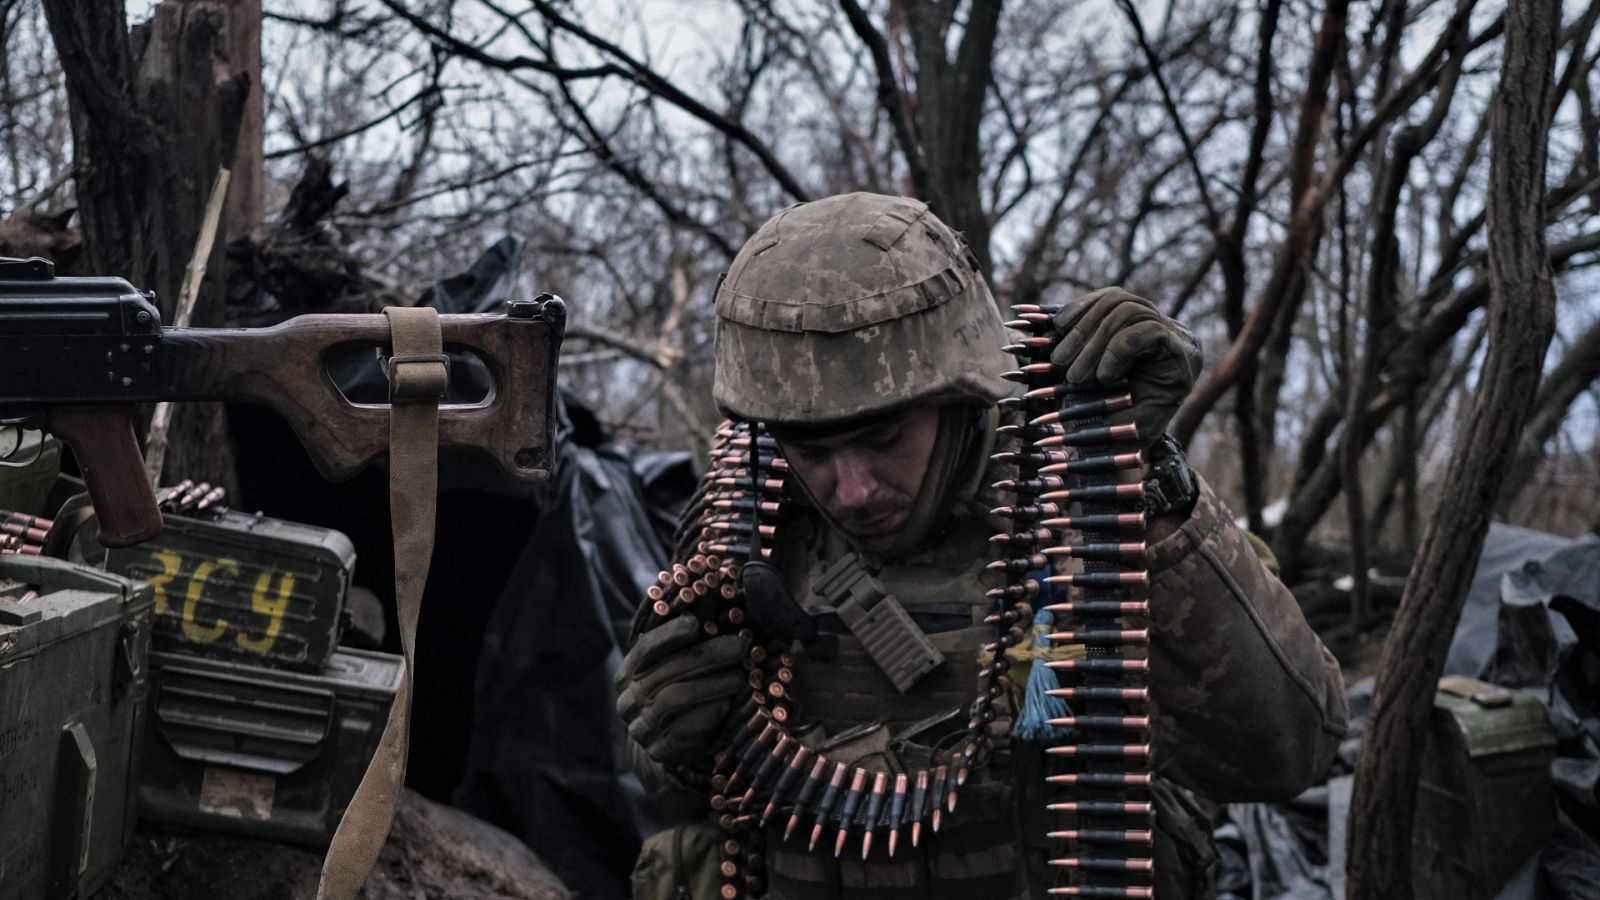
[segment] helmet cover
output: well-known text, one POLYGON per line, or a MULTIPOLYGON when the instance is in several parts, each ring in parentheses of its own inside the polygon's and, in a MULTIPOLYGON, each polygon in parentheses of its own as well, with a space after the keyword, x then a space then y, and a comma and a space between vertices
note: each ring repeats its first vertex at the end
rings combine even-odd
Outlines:
POLYGON ((717 334, 713 399, 726 416, 813 427, 876 415, 919 402, 963 400, 992 403, 1012 393, 1014 386, 999 376, 1014 365, 1004 351, 1004 327, 995 302, 964 240, 915 199, 853 192, 793 206, 764 223, 735 258, 716 292, 717 334))

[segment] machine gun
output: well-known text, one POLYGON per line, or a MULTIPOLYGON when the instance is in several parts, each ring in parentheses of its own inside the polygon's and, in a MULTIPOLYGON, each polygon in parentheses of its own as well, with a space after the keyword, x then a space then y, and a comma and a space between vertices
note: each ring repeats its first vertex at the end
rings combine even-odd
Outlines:
MULTIPOLYGON (((161 519, 133 430, 135 404, 162 401, 221 400, 259 403, 274 409, 288 421, 323 476, 337 481, 350 477, 389 446, 389 405, 350 402, 327 373, 326 360, 340 347, 353 344, 386 345, 390 328, 385 315, 304 315, 265 329, 164 328, 151 297, 116 277, 57 277, 49 260, 0 258, 0 424, 44 428, 69 445, 87 482, 105 546, 128 546, 160 532, 161 519)), ((548 477, 552 459, 551 407, 558 351, 566 320, 563 300, 544 293, 533 300, 512 300, 503 314, 444 315, 438 318, 445 348, 474 352, 485 364, 495 384, 480 402, 439 407, 439 443, 485 452, 511 478, 534 482, 548 477)), ((449 359, 390 357, 386 365, 444 361, 449 359)))
POLYGON ((122 548, 156 536, 163 523, 133 428, 137 403, 220 399, 264 404, 285 417, 324 477, 343 480, 391 447, 391 511, 394 523, 396 604, 405 663, 379 743, 331 841, 317 895, 325 900, 353 899, 378 856, 394 813, 404 778, 415 631, 433 543, 438 446, 468 447, 488 456, 512 479, 537 482, 549 477, 554 458, 551 408, 558 351, 565 324, 565 304, 552 294, 508 303, 505 313, 433 316, 431 309, 391 309, 380 315, 306 315, 262 329, 163 328, 151 297, 116 277, 56 277, 48 260, 0 258, 0 424, 48 429, 71 448, 88 486, 102 545, 122 548), (387 346, 388 403, 352 403, 328 372, 330 358, 353 345, 387 346), (493 384, 477 403, 446 403, 451 350, 469 352, 482 362, 493 384))

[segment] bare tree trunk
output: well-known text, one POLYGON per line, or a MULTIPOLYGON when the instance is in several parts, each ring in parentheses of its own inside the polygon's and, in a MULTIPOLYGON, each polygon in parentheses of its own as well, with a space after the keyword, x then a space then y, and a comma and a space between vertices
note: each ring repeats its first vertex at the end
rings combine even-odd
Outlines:
MULTIPOLYGON (((1248 283, 1244 253, 1245 237, 1259 197, 1258 182, 1274 113, 1271 87, 1275 69, 1273 49, 1282 4, 1280 0, 1267 0, 1262 12, 1258 35, 1254 92, 1255 117, 1238 200, 1229 232, 1217 241, 1217 257, 1224 284, 1223 310, 1230 343, 1235 342, 1243 331, 1248 283)), ((1263 515, 1275 446, 1269 426, 1265 436, 1257 425, 1256 380, 1253 368, 1241 375, 1236 396, 1235 415, 1246 516, 1250 530, 1260 535, 1266 531, 1263 515)))
MULTIPOLYGON (((1331 0, 1323 10, 1290 159, 1291 213, 1283 245, 1277 253, 1268 282, 1240 332, 1206 381, 1202 382, 1180 408, 1168 430, 1181 442, 1190 442, 1202 418, 1245 372, 1262 366, 1261 351, 1280 315, 1293 316, 1305 284, 1305 271, 1314 255, 1321 226, 1316 173, 1317 146, 1321 143, 1331 82, 1337 61, 1344 50, 1348 0, 1331 0)), ((1262 440, 1271 440, 1271 429, 1260 428, 1262 440)), ((1271 412, 1262 407, 1256 413, 1264 422, 1271 412)))
MULTIPOLYGON (((1386 369, 1389 385, 1377 396, 1367 412, 1361 434, 1366 443, 1408 395, 1430 380, 1425 362, 1440 353, 1465 324, 1470 313, 1480 307, 1490 295, 1489 277, 1485 274, 1454 293, 1443 290, 1430 310, 1391 355, 1386 369)), ((1311 421, 1301 451, 1288 505, 1281 523, 1273 530, 1272 543, 1284 580, 1292 585, 1299 576, 1300 554, 1306 539, 1337 497, 1343 481, 1339 466, 1328 464, 1326 443, 1339 421, 1340 404, 1326 401, 1311 421)), ((1600 249, 1600 233, 1580 235, 1549 246, 1548 259, 1556 271, 1565 268, 1576 255, 1600 249)))
MULTIPOLYGON (((171 321, 187 262, 193 252, 209 190, 218 168, 230 163, 249 84, 248 76, 230 72, 227 54, 227 9, 215 0, 170 0, 157 8, 150 22, 129 34, 121 4, 44 0, 44 7, 66 78, 71 106, 79 204, 88 272, 126 277, 138 286, 155 291, 165 321, 171 321)), ((166 471, 233 487, 236 480, 220 404, 186 404, 175 417, 166 471)), ((224 234, 218 236, 194 313, 194 325, 221 325, 224 234)))
MULTIPOLYGON (((140 88, 145 106, 176 139, 166 162, 164 207, 179 227, 172 232, 170 244, 163 249, 180 276, 194 248, 211 183, 219 167, 231 168, 252 76, 235 70, 229 55, 231 39, 230 4, 213 0, 166 0, 134 38, 143 45, 140 63, 140 88)), ((222 403, 188 403, 174 409, 165 466, 165 483, 187 478, 221 484, 236 494, 237 482, 222 403)), ((227 266, 224 253, 231 221, 226 217, 213 246, 191 321, 193 326, 210 327, 223 325, 227 266)), ((164 319, 171 322, 178 291, 169 289, 161 304, 164 319)))
POLYGON ((169 140, 137 102, 134 59, 121 3, 78 3, 67 0, 44 0, 44 9, 62 67, 72 112, 77 198, 84 237, 85 269, 104 274, 122 275, 175 298, 182 272, 174 274, 166 254, 152 253, 152 247, 165 245, 168 220, 145 209, 147 187, 158 180, 155 170, 169 140))
MULTIPOLYGON (((1402 195, 1408 182, 1410 166, 1443 125, 1455 93, 1455 84, 1461 68, 1467 33, 1459 31, 1428 117, 1422 124, 1404 127, 1393 141, 1389 160, 1382 170, 1382 186, 1374 213, 1365 319, 1366 331, 1359 352, 1352 336, 1344 439, 1340 446, 1350 531, 1353 586, 1351 596, 1351 624, 1357 636, 1364 629, 1370 608, 1368 569, 1370 532, 1361 474, 1363 420, 1380 372, 1382 356, 1397 321, 1396 295, 1401 282, 1397 226, 1402 195)), ((1391 20, 1389 41, 1397 45, 1401 4, 1396 4, 1395 20, 1391 20)))
POLYGON ((1369 517, 1374 534, 1380 533, 1386 528, 1397 494, 1402 505, 1401 548, 1406 558, 1414 558, 1420 538, 1420 498, 1416 483, 1419 476, 1419 463, 1428 431, 1421 423, 1439 421, 1451 395, 1457 391, 1465 380, 1486 335, 1480 327, 1472 336, 1460 360, 1454 366, 1444 365, 1432 388, 1407 386, 1403 394, 1400 434, 1389 443, 1379 481, 1380 489, 1369 517))
POLYGON ((992 275, 990 244, 991 226, 979 191, 982 168, 979 128, 992 76, 992 62, 1002 0, 975 0, 966 6, 966 22, 954 60, 950 58, 947 37, 959 4, 951 2, 935 3, 928 0, 905 0, 901 6, 908 24, 916 60, 916 103, 913 113, 926 167, 929 195, 925 198, 937 214, 965 237, 985 273, 992 275))
POLYGON ((263 222, 263 176, 264 97, 261 76, 261 0, 223 0, 228 12, 227 63, 230 73, 244 74, 249 79, 230 168, 231 180, 224 212, 224 234, 239 238, 248 235, 263 222))
MULTIPOLYGON (((1343 485, 1343 471, 1338 454, 1329 459, 1327 446, 1312 446, 1309 437, 1303 449, 1310 451, 1302 454, 1301 464, 1306 475, 1291 491, 1288 507, 1273 534, 1272 547, 1279 560, 1281 577, 1290 585, 1299 580, 1303 548, 1310 533, 1335 502, 1343 485)), ((1356 438, 1364 449, 1395 406, 1392 397, 1376 398, 1362 418, 1361 429, 1356 438)), ((1324 442, 1340 420, 1341 403, 1336 398, 1329 400, 1313 419, 1311 428, 1321 433, 1324 442)))
POLYGON ((1417 481, 1420 473, 1418 464, 1422 450, 1422 441, 1419 431, 1418 410, 1419 400, 1416 390, 1407 393, 1402 430, 1402 494, 1402 548, 1408 556, 1416 552, 1420 539, 1420 505, 1417 481))
POLYGON ((1357 768, 1350 814, 1349 896, 1405 899, 1412 896, 1411 831, 1433 694, 1495 502, 1538 385, 1544 354, 1553 333, 1554 295, 1544 233, 1544 202, 1549 107, 1553 96, 1552 71, 1560 21, 1560 4, 1554 0, 1528 0, 1508 6, 1501 74, 1494 103, 1489 198, 1490 340, 1479 388, 1457 441, 1440 494, 1442 499, 1425 536, 1382 656, 1370 720, 1357 768))

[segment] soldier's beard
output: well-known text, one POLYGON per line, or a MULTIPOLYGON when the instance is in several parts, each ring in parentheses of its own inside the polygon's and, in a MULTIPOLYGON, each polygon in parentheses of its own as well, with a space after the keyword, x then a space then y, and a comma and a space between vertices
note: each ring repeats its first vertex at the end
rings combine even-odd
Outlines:
POLYGON ((857 511, 838 521, 839 528, 862 548, 875 552, 891 547, 909 521, 916 497, 907 497, 898 502, 894 501, 884 502, 870 509, 857 511))

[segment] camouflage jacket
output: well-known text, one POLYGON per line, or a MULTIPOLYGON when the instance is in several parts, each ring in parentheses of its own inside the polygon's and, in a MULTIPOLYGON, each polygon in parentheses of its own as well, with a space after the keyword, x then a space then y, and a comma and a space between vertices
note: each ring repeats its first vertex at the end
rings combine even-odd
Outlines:
MULTIPOLYGON (((1158 776, 1220 802, 1282 800, 1298 793, 1324 775, 1347 726, 1342 680, 1336 661, 1311 630, 1291 593, 1265 566, 1224 505, 1202 480, 1200 498, 1185 523, 1147 550, 1152 633, 1150 651, 1153 760, 1158 776)), ((987 536, 1004 528, 987 514, 994 498, 983 493, 961 504, 937 539, 914 556, 886 566, 876 574, 912 613, 968 601, 972 626, 931 636, 944 652, 943 678, 931 676, 902 695, 859 659, 801 660, 796 671, 800 715, 822 724, 817 741, 860 720, 886 720, 894 731, 959 697, 969 702, 977 685, 975 659, 988 629, 976 627, 984 613, 979 571, 993 555, 987 536)), ((819 571, 848 550, 839 535, 812 515, 784 526, 775 556, 798 600, 808 607, 822 601, 812 587, 819 571)), ((647 790, 687 814, 705 808, 705 791, 679 782, 634 747, 634 759, 647 790)), ((798 877, 849 884, 851 873, 775 849, 773 866, 799 871, 810 864, 818 870, 798 877)), ((1023 859, 989 851, 975 854, 974 878, 1022 869, 1023 859)), ((1020 834, 1006 830, 1019 851, 1043 833, 1042 819, 1021 810, 1020 834)), ((1042 799, 1021 787, 1006 803, 1042 807, 1042 799)), ((978 890, 976 880, 966 896, 1011 896, 1009 889, 978 890)), ((862 879, 881 888, 896 881, 880 872, 862 879)), ((1033 764, 1020 758, 1013 763, 1021 784, 1033 764)), ((883 753, 881 745, 861 752, 883 753)))

